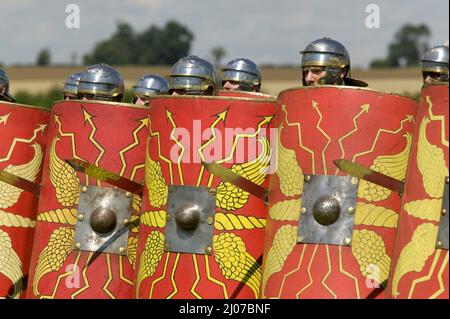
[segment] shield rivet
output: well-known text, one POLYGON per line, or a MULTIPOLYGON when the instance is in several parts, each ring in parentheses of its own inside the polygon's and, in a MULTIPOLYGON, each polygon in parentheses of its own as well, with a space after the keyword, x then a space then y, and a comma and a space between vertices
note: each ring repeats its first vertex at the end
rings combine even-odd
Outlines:
POLYGON ((331 196, 325 195, 317 199, 313 206, 313 216, 316 221, 323 226, 327 226, 332 224, 336 222, 339 218, 341 210, 340 202, 335 198, 331 196))
POLYGON ((211 196, 215 196, 217 194, 217 190, 215 188, 211 188, 210 191, 211 196))
POLYGON ((358 184, 358 179, 356 177, 352 177, 351 179, 351 183, 354 185, 358 184))
POLYGON ((77 217, 77 220, 81 222, 82 221, 84 220, 84 215, 83 214, 79 214, 77 217))
POLYGON ((348 211, 349 214, 353 214, 355 210, 355 208, 354 207, 350 207, 349 206, 348 211))
POLYGON ((207 223, 208 225, 212 225, 214 222, 214 218, 210 216, 210 217, 207 218, 207 223))
POLYGON ((125 226, 129 224, 129 220, 128 219, 124 219, 123 221, 123 225, 125 225, 125 226))
POLYGON ((83 186, 81 190, 83 193, 86 193, 88 189, 87 186, 83 186))
POLYGON ((297 239, 298 244, 299 243, 302 243, 304 241, 304 237, 303 236, 299 236, 297 239))
POLYGON ((447 213, 447 210, 446 209, 442 209, 441 213, 444 217, 447 213))
POLYGON ((448 184, 449 184, 449 177, 446 177, 445 179, 445 183, 448 184))
POLYGON ((123 253, 124 251, 125 253, 125 248, 124 247, 120 247, 119 250, 119 252, 123 253))
POLYGON ((212 247, 209 246, 205 248, 205 253, 209 255, 213 254, 212 253, 212 247))
POLYGON ((167 241, 167 244, 166 242, 164 246, 166 251, 168 251, 170 247, 170 245, 167 241))
POLYGON ((304 207, 302 207, 301 210, 301 214, 306 214, 307 213, 307 209, 304 207))
POLYGON ((166 214, 166 220, 168 223, 171 219, 171 215, 170 214, 166 214))
POLYGON ((351 242, 351 238, 346 237, 344 240, 344 244, 348 246, 349 245, 350 245, 352 241, 351 242))
POLYGON ((77 242, 77 244, 76 242, 74 246, 76 249, 80 249, 81 247, 81 243, 77 242))
POLYGON ((133 195, 129 192, 126 192, 125 196, 128 198, 129 198, 133 195))
POLYGON ((309 182, 311 178, 310 175, 305 175, 304 178, 305 182, 309 182))
POLYGON ((436 248, 441 248, 442 246, 442 241, 437 241, 436 246, 436 248))

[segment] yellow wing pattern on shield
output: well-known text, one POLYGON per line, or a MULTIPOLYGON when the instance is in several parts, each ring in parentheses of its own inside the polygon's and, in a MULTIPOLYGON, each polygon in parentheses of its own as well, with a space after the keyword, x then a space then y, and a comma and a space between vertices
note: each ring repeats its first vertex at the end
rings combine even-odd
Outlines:
POLYGON ((433 145, 428 141, 426 133, 427 126, 430 120, 427 116, 422 121, 420 126, 418 143, 417 162, 418 168, 422 176, 425 190, 430 197, 437 198, 442 197, 444 184, 443 182, 448 173, 443 150, 437 146, 433 145))
POLYGON ((401 278, 406 274, 410 272, 421 272, 425 266, 427 260, 435 251, 435 243, 438 230, 438 226, 428 223, 424 223, 417 227, 416 231, 414 233, 411 241, 405 246, 400 254, 393 279, 392 290, 392 294, 395 298, 399 296, 398 287, 401 278))
MULTIPOLYGON (((234 164, 231 168, 232 171, 253 182, 256 184, 260 185, 264 182, 266 175, 266 170, 269 165, 271 151, 268 139, 266 138, 258 139, 262 146, 262 150, 259 156, 255 160, 241 164, 234 164)), ((217 186, 216 206, 231 211, 242 208, 248 201, 249 193, 227 182, 222 182, 217 186)))
POLYGON ((168 195, 168 187, 164 179, 160 163, 152 160, 147 151, 146 153, 145 182, 148 189, 148 198, 151 205, 156 208, 160 208, 167 203, 168 195))
POLYGON ((256 298, 258 297, 261 278, 261 270, 260 266, 253 256, 247 252, 245 243, 241 238, 233 233, 223 233, 214 236, 213 242, 213 246, 215 253, 215 259, 219 264, 223 276, 227 279, 243 282, 251 288, 254 293, 256 298))
MULTIPOLYGON (((32 160, 26 164, 14 166, 15 165, 8 165, 5 169, 5 171, 33 182, 35 181, 40 169, 43 157, 43 153, 39 144, 34 143, 34 144, 30 146, 34 149, 34 156, 32 160)), ((17 203, 19 197, 23 190, 0 181, 0 208, 7 208, 12 206, 17 203)))
POLYGON ((65 207, 69 207, 78 204, 78 202, 80 183, 78 177, 74 169, 68 164, 59 158, 55 151, 56 144, 60 139, 59 137, 55 137, 52 142, 50 152, 50 179, 55 189, 56 196, 59 203, 65 207))
MULTIPOLYGON (((404 180, 406 175, 406 169, 407 167, 409 154, 412 142, 412 138, 411 134, 405 134, 404 137, 406 140, 406 146, 400 153, 386 156, 378 156, 374 161, 370 168, 378 172, 394 178, 398 180, 404 180)), ((391 195, 392 191, 381 186, 376 185, 361 179, 358 192, 358 196, 369 201, 381 201, 386 199, 391 195)))
POLYGON ((0 273, 7 277, 12 281, 14 289, 14 293, 10 297, 17 299, 22 291, 22 283, 23 277, 22 268, 22 264, 17 254, 12 248, 12 244, 11 239, 8 234, 4 231, 0 229, 0 273))

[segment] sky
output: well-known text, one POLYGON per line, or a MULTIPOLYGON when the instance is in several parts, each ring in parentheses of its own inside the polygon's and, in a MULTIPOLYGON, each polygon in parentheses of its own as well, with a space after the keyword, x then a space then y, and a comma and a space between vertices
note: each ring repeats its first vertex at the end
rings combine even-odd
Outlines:
POLYGON ((176 20, 189 28, 195 37, 190 53, 209 59, 211 49, 220 45, 227 51, 224 61, 239 57, 249 58, 260 64, 287 64, 298 65, 300 58, 299 52, 311 41, 325 36, 333 38, 344 44, 350 52, 353 67, 367 67, 373 59, 386 57, 388 46, 397 30, 404 24, 426 24, 432 31, 430 45, 444 44, 449 38, 449 0, 342 0, 338 1, 324 0, 317 1, 305 0, 230 0, 226 1, 208 0, 73 0, 0 0, 0 30, 2 37, 0 44, 0 62, 7 65, 34 63, 39 50, 49 47, 54 63, 68 63, 74 51, 80 60, 83 55, 91 51, 96 42, 108 38, 115 30, 118 21, 126 21, 139 33, 153 24, 162 27, 168 20, 176 20), (80 10, 80 28, 66 28, 66 19, 70 13, 66 13, 66 7, 74 3, 80 10), (366 21, 374 11, 366 12, 366 8, 372 4, 379 8, 379 28, 367 28, 366 21))

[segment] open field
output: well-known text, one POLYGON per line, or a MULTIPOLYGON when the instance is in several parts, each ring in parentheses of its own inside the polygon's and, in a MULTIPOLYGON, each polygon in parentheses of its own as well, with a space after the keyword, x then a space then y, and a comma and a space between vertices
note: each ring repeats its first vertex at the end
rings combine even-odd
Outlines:
MULTIPOLYGON (((10 88, 13 95, 18 91, 27 91, 31 93, 45 92, 54 87, 62 87, 64 81, 68 75, 82 69, 74 67, 11 67, 5 69, 10 79, 10 88)), ((421 76, 419 67, 410 69, 353 70, 352 77, 363 80, 369 83, 370 88, 378 90, 399 93, 414 93, 419 91, 421 87, 421 76)), ((262 68, 263 81, 262 90, 267 93, 277 95, 281 90, 300 85, 300 73, 298 68, 262 68)), ((160 66, 131 66, 119 67, 117 68, 124 78, 126 86, 129 88, 134 85, 138 78, 147 73, 156 73, 164 76, 168 76, 170 72, 170 67, 160 66)))

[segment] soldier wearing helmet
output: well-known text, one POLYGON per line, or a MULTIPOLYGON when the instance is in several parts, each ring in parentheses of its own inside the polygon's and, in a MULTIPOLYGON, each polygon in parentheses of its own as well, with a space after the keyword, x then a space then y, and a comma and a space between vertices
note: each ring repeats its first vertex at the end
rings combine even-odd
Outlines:
POLYGON ((437 46, 431 48, 426 51, 422 59, 422 72, 424 84, 428 84, 436 82, 449 82, 449 50, 448 46, 443 45, 437 46))
POLYGON ((69 100, 78 99, 78 97, 77 93, 79 81, 83 72, 77 72, 75 73, 70 75, 66 80, 64 84, 63 90, 63 94, 64 100, 69 100))
POLYGON ((153 95, 161 95, 168 94, 169 86, 168 81, 163 77, 159 75, 148 74, 138 80, 137 84, 133 88, 133 103, 140 105, 148 105, 149 101, 149 97, 153 95))
POLYGON ((226 90, 237 90, 255 92, 259 92, 261 85, 261 74, 259 69, 257 65, 252 61, 248 59, 243 58, 239 58, 231 61, 222 69, 222 88, 226 90))
POLYGON ((15 100, 9 93, 9 80, 4 70, 0 69, 0 101, 15 102, 15 100))
POLYGON ((181 59, 173 65, 171 72, 169 83, 169 94, 174 95, 217 95, 219 88, 218 79, 213 66, 207 61, 197 56, 188 56, 181 59))
POLYGON ((79 99, 92 100, 97 100, 117 102, 121 102, 124 95, 124 81, 120 73, 110 66, 106 64, 97 64, 89 67, 81 76, 79 81, 77 93, 79 99))
POLYGON ((322 38, 309 43, 304 50, 300 52, 302 55, 301 65, 302 71, 302 81, 304 86, 319 85, 345 85, 366 87, 368 83, 350 78, 350 71, 351 67, 350 62, 350 56, 346 48, 339 42, 330 38, 322 38))

